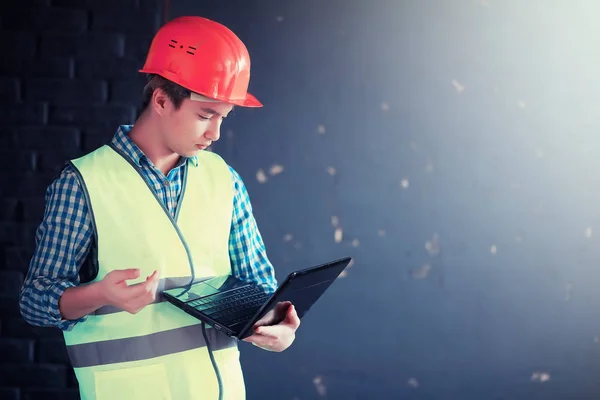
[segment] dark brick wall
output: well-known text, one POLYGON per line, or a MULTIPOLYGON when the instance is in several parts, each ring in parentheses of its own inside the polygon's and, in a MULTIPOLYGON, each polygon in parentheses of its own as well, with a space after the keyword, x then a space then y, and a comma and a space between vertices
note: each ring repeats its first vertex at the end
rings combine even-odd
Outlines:
MULTIPOLYGON (((600 2, 534 1, 264 0, 169 0, 169 17, 194 14, 212 18, 232 28, 247 45, 252 57, 251 90, 266 106, 257 110, 238 108, 228 117, 215 149, 241 174, 251 196, 255 215, 280 282, 290 272, 349 254, 356 262, 305 317, 293 347, 278 355, 247 345, 240 346, 248 399, 463 399, 600 399, 599 228, 600 113, 596 21, 600 2)), ((0 201, 0 399, 77 399, 75 383, 58 330, 29 327, 20 317, 15 299, 33 250, 35 229, 42 217, 44 191, 66 158, 78 156, 111 138, 117 124, 134 122, 141 84, 137 74, 164 6, 157 0, 21 0, 16 7, 0 6, 3 46, 0 61, 0 201)))
POLYGON ((138 0, 20 0, 0 5, 0 28, 4 46, 0 64, 0 96, 3 102, 0 115, 0 399, 28 400, 79 399, 75 379, 69 364, 62 336, 58 329, 31 327, 22 320, 19 313, 17 296, 33 252, 35 229, 43 217, 45 189, 67 160, 92 150, 111 138, 118 124, 133 123, 137 114, 142 85, 136 72, 143 64, 145 52, 155 31, 163 21, 163 5, 161 0, 138 0))

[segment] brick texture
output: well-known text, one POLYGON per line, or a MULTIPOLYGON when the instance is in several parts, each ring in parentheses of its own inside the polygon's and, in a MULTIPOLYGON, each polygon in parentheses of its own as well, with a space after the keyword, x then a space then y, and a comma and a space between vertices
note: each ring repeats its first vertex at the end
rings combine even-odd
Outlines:
POLYGON ((14 104, 9 108, 4 108, 0 109, 0 124, 6 125, 22 125, 27 124, 44 125, 47 119, 47 104, 43 103, 17 103, 19 104, 14 104))
POLYGON ((6 318, 2 320, 2 329, 1 333, 3 338, 18 338, 35 339, 38 343, 42 338, 60 339, 62 338, 62 334, 60 330, 56 328, 40 327, 28 325, 21 317, 17 318, 6 318))
POLYGON ((30 389, 23 392, 21 400, 74 400, 79 399, 79 391, 76 389, 30 389))
POLYGON ((88 104, 91 103, 101 103, 106 101, 107 97, 107 86, 106 82, 94 80, 74 79, 32 79, 25 82, 25 100, 36 102, 46 101, 55 104, 71 104, 83 101, 88 104))
POLYGON ((67 367, 63 365, 23 363, 6 363, 0 365, 0 386, 11 386, 35 388, 63 388, 67 387, 67 367))
POLYGON ((40 43, 40 51, 42 56, 49 57, 53 55, 64 56, 91 57, 118 57, 123 56, 125 39, 123 34, 112 34, 96 32, 97 33, 87 33, 79 35, 66 34, 64 33, 49 34, 42 37, 40 43))
POLYGON ((73 77, 75 63, 73 58, 68 56, 59 56, 45 57, 41 60, 37 60, 33 58, 24 58, 16 54, 8 54, 3 57, 3 61, 0 65, 0 76, 13 76, 33 78, 68 78, 73 77))
POLYGON ((36 56, 37 46, 37 35, 33 32, 23 31, 24 27, 21 27, 20 30, 8 31, 3 31, 3 35, 4 45, 3 51, 9 55, 17 55, 24 58, 30 58, 36 56))
POLYGON ((2 15, 1 20, 3 29, 20 29, 25 26, 38 31, 59 32, 69 32, 78 33, 86 31, 88 26, 88 11, 63 8, 47 7, 49 8, 33 7, 28 7, 15 10, 11 10, 2 15))
POLYGON ((0 273, 0 291, 3 295, 13 297, 17 297, 19 288, 23 282, 24 275, 21 271, 7 270, 2 270, 0 273))
POLYGON ((7 400, 20 400, 21 398, 20 389, 18 388, 10 388, 6 387, 4 388, 0 388, 0 399, 7 400))
POLYGON ((30 400, 79 399, 76 379, 70 364, 61 331, 57 328, 32 326, 26 323, 20 315, 18 296, 34 250, 36 230, 44 215, 44 198, 47 186, 55 179, 67 160, 77 157, 109 141, 119 124, 135 123, 144 81, 138 70, 142 67, 152 36, 162 21, 164 1, 158 0, 20 0, 0 5, 0 29, 3 39, 3 56, 0 65, 0 97, 6 104, 0 108, 0 399, 30 400))
POLYGON ((119 32, 141 34, 157 30, 160 25, 160 13, 155 10, 150 9, 148 10, 144 9, 137 12, 135 17, 136 23, 131 24, 131 16, 124 13, 118 13, 116 14, 109 9, 100 9, 94 12, 91 27, 92 31, 119 32))
POLYGON ((116 129, 117 125, 121 124, 134 122, 136 111, 136 106, 126 105, 100 105, 92 107, 82 105, 60 106, 51 106, 49 112, 49 119, 50 123, 56 126, 99 127, 108 127, 116 129))
POLYGON ((21 99, 21 89, 20 91, 21 84, 20 80, 15 78, 0 78, 0 96, 5 99, 16 102, 19 102, 21 99))
POLYGON ((68 364, 69 360, 64 341, 62 338, 44 338, 39 340, 39 354, 38 361, 42 363, 61 364, 68 364))
POLYGON ((34 347, 35 343, 34 340, 28 339, 21 339, 5 338, 0 341, 0 363, 6 363, 10 362, 21 363, 26 363, 33 362, 34 356, 34 347))

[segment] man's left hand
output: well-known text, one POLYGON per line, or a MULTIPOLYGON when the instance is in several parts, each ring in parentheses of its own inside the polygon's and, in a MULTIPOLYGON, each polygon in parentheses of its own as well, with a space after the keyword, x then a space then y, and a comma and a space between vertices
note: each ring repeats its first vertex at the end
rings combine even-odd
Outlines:
POLYGON ((294 307, 291 303, 288 303, 285 317, 282 321, 275 325, 263 326, 256 326, 254 329, 254 334, 242 340, 253 344, 267 351, 280 352, 284 351, 292 344, 295 339, 295 333, 300 325, 300 320, 294 307))

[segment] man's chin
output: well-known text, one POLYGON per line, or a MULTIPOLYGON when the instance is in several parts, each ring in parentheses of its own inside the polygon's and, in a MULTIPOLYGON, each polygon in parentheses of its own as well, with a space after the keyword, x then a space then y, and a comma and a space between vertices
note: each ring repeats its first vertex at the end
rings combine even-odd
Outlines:
POLYGON ((198 149, 194 149, 196 150, 189 150, 185 152, 180 154, 180 156, 188 158, 197 156, 202 150, 198 149))

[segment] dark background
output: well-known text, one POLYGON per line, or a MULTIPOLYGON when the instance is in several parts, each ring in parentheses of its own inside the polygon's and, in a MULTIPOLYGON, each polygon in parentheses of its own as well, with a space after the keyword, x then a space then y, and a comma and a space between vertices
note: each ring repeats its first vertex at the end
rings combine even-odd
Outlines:
POLYGON ((351 254, 356 261, 305 318, 293 347, 280 355, 241 345, 249 399, 592 399, 600 397, 600 255, 599 168, 600 84, 600 30, 596 28, 600 7, 596 1, 442 0, 410 1, 305 0, 301 1, 24 0, 1 6, 0 121, 0 399, 78 399, 60 331, 28 327, 20 318, 16 299, 33 250, 35 230, 43 215, 45 190, 67 159, 89 152, 111 138, 119 124, 135 122, 142 86, 138 73, 153 35, 163 21, 184 14, 203 15, 228 25, 246 44, 253 60, 251 90, 266 106, 260 110, 237 109, 223 126, 222 138, 213 148, 241 174, 248 188, 260 228, 280 282, 290 271, 351 254))

